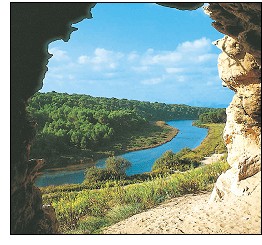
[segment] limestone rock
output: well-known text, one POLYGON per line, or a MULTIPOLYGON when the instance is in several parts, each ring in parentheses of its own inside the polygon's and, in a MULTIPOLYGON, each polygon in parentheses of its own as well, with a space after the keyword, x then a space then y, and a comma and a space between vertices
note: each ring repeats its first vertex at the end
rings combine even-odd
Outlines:
MULTIPOLYGON (((212 204, 214 202, 226 201, 237 196, 246 196, 253 195, 253 193, 259 186, 260 188, 261 180, 261 171, 251 177, 241 181, 238 181, 236 177, 237 176, 233 169, 231 169, 221 175, 220 175, 216 183, 209 200, 209 204, 212 204)), ((253 200, 256 201, 262 201, 260 200, 253 200)))
POLYGON ((236 195, 241 195, 245 192, 239 188, 241 181, 258 173, 261 169, 261 77, 261 69, 254 57, 250 54, 245 52, 244 47, 231 37, 225 36, 225 37, 213 43, 223 52, 219 55, 218 62, 218 67, 219 75, 224 85, 233 90, 235 94, 232 101, 226 110, 227 116, 227 120, 224 132, 224 139, 228 152, 228 156, 227 160, 231 167, 227 172, 221 175, 218 179, 211 197, 211 201, 222 199, 229 193, 233 193, 236 195))
POLYGON ((261 65, 261 3, 209 3, 209 5, 205 8, 205 12, 215 21, 211 25, 220 32, 233 38, 239 42, 243 47, 245 51, 253 56, 259 65, 261 65))
POLYGON ((173 8, 175 8, 181 10, 195 10, 203 6, 205 4, 203 3, 194 3, 190 2, 192 3, 182 2, 177 3, 175 2, 158 2, 160 3, 156 3, 162 6, 173 8))

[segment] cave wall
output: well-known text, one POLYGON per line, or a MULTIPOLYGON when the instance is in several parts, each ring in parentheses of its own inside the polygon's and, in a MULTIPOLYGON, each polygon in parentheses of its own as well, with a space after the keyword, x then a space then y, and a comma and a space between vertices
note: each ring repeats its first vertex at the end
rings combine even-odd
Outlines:
MULTIPOLYGON (((33 185, 34 178, 38 170, 45 162, 41 159, 29 159, 30 151, 30 146, 34 137, 36 123, 29 118, 26 112, 27 100, 42 87, 42 82, 47 69, 46 65, 50 56, 47 50, 47 45, 52 41, 59 39, 67 41, 74 30, 70 25, 86 18, 91 18, 91 8, 95 5, 91 3, 57 3, 11 3, 11 132, 11 234, 50 234, 57 233, 58 226, 53 208, 49 206, 43 206, 41 194, 38 188, 33 185)), ((261 3, 211 3, 206 10, 214 21, 213 27, 233 39, 227 39, 228 46, 223 45, 224 40, 216 42, 218 46, 222 49, 224 54, 220 56, 220 63, 223 68, 219 68, 221 78, 224 84, 237 93, 227 111, 228 119, 225 132, 225 139, 229 153, 229 161, 234 170, 229 177, 239 181, 260 171, 261 158, 257 151, 260 146, 260 123, 259 119, 261 114, 260 101, 260 82, 261 48, 260 44, 261 38, 260 22, 261 16, 261 3), (237 65, 231 67, 231 72, 227 73, 223 64, 225 60, 231 65, 233 61, 237 65), (235 75, 235 68, 245 67, 243 75, 241 69, 235 75), (232 56, 236 51, 237 59, 232 56), (234 156, 236 151, 240 153, 234 156), (248 72, 245 71, 248 66, 248 72), (233 44, 234 48, 230 48, 233 44), (243 141, 247 137, 247 141, 243 141)), ((161 3, 162 6, 193 10, 201 6, 201 3, 161 3)), ((214 190, 215 196, 222 193, 222 187, 228 179, 226 174, 224 181, 220 181, 214 190)))
POLYGON ((10 3, 11 13, 11 234, 49 234, 56 233, 58 227, 53 208, 50 206, 42 206, 42 197, 40 191, 33 183, 37 171, 45 161, 38 159, 29 159, 30 150, 30 146, 34 137, 36 123, 29 118, 26 112, 26 107, 28 99, 37 91, 42 87, 42 82, 47 69, 46 65, 51 56, 48 52, 48 43, 55 40, 60 39, 67 41, 74 30, 70 24, 78 22, 85 18, 91 18, 91 14, 90 9, 95 5, 90 3, 10 3))
POLYGON ((221 175, 218 179, 211 196, 210 202, 229 198, 232 194, 237 196, 246 195, 250 195, 258 183, 244 180, 255 175, 261 171, 261 42, 261 3, 211 3, 205 10, 210 17, 216 21, 211 24, 219 31, 226 34, 222 39, 218 40, 213 43, 222 51, 218 59, 218 70, 223 86, 227 87, 235 92, 233 99, 226 111, 227 115, 227 120, 223 136, 228 152, 227 161, 231 167, 227 172, 221 175))

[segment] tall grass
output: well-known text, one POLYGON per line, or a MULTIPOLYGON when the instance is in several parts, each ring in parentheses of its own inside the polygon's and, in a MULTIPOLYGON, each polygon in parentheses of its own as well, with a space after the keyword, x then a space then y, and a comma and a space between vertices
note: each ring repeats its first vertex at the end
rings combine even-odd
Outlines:
POLYGON ((181 173, 177 173, 163 177, 160 177, 140 183, 123 186, 120 182, 115 182, 113 186, 108 185, 101 189, 95 190, 87 190, 67 192, 61 192, 46 194, 43 195, 44 203, 51 203, 55 209, 60 225, 60 232, 65 233, 99 233, 105 227, 111 225, 132 215, 153 207, 162 202, 168 199, 190 193, 197 193, 203 191, 211 191, 213 184, 221 173, 227 170, 229 166, 226 162, 218 162, 181 173))
POLYGON ((215 153, 227 153, 227 150, 224 142, 222 136, 223 138, 223 132, 225 125, 224 123, 211 123, 207 124, 197 125, 200 127, 208 128, 208 133, 207 137, 203 140, 199 146, 189 153, 184 155, 183 158, 192 159, 196 161, 201 161, 204 157, 209 156, 215 153))

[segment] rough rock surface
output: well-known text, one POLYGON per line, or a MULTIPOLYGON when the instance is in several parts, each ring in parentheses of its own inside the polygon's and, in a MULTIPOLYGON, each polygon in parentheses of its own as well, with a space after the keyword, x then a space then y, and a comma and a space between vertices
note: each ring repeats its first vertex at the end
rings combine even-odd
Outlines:
POLYGON ((68 40, 71 32, 75 30, 71 25, 85 18, 91 18, 90 9, 95 5, 90 3, 11 3, 11 109, 11 234, 48 234, 57 233, 57 221, 51 207, 42 207, 42 198, 40 190, 33 183, 35 175, 43 162, 41 159, 37 160, 30 160, 30 147, 34 138, 36 123, 29 118, 26 112, 26 107, 28 99, 37 91, 42 87, 42 81, 47 70, 46 66, 50 55, 47 51, 47 45, 52 41, 59 39, 68 40))
POLYGON ((261 64, 261 3, 255 3, 257 2, 249 3, 240 3, 210 3, 208 7, 206 7, 206 11, 214 21, 212 24, 214 28, 218 30, 218 31, 231 37, 238 41, 243 47, 246 52, 254 56, 254 57, 259 64, 261 64))
POLYGON ((261 84, 261 69, 254 57, 250 54, 245 52, 244 47, 234 39, 227 36, 213 43, 223 51, 219 56, 218 61, 218 70, 224 85, 236 92, 231 103, 227 110, 227 120, 224 132, 224 140, 228 150, 228 156, 227 160, 231 167, 226 174, 221 175, 218 180, 212 195, 211 199, 215 200, 218 197, 225 197, 228 192, 232 192, 236 195, 241 195, 246 191, 240 188, 239 182, 244 179, 248 178, 261 171, 261 84))

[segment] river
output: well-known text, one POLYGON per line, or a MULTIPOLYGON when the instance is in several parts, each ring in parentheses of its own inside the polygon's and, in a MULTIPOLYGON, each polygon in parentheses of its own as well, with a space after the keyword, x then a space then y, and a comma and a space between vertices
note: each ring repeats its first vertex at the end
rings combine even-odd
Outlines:
MULTIPOLYGON (((172 150, 173 152, 177 152, 186 147, 193 149, 197 147, 203 140, 206 137, 208 130, 204 128, 199 128, 192 125, 193 120, 176 120, 172 121, 168 121, 167 124, 174 127, 179 129, 177 136, 170 141, 160 146, 153 148, 126 153, 121 156, 128 160, 132 163, 131 167, 127 169, 126 174, 130 176, 130 175, 142 173, 151 171, 153 164, 157 158, 159 158, 162 154, 168 150, 172 150)), ((44 174, 38 177, 35 182, 36 186, 41 187, 51 185, 71 184, 76 183, 82 183, 84 179, 84 170, 79 170, 75 171, 56 171, 44 172, 44 174)), ((96 166, 102 168, 105 166, 105 159, 102 159, 97 162, 96 166)))

